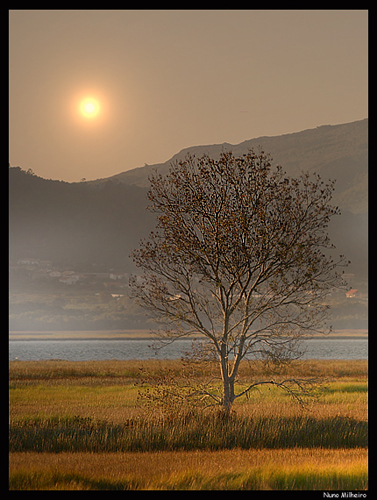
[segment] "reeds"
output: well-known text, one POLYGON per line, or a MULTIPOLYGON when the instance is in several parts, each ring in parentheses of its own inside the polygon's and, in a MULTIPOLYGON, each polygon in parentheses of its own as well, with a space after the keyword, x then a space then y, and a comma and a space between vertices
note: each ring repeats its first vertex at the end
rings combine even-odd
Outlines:
POLYGON ((11 424, 10 430, 10 450, 15 452, 22 451, 55 452, 104 452, 188 450, 207 450, 265 448, 275 449, 300 447, 305 448, 350 448, 367 446, 367 423, 344 417, 336 417, 321 419, 305 416, 256 418, 242 417, 234 415, 228 418, 218 415, 204 415, 199 413, 187 415, 187 418, 166 421, 148 420, 142 418, 130 419, 123 424, 111 425, 104 421, 95 421, 89 418, 75 417, 64 417, 45 419, 29 419, 11 424))

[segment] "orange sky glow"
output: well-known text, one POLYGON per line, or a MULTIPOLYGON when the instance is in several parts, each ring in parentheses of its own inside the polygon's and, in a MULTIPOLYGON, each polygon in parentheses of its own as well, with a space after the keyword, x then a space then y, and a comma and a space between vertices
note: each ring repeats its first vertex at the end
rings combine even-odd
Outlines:
POLYGON ((34 172, 42 177, 75 182, 84 177, 89 180, 109 176, 147 164, 164 162, 182 149, 194 145, 226 142, 236 144, 251 138, 284 134, 322 125, 342 123, 363 119, 368 116, 368 11, 363 10, 36 10, 10 10, 9 97, 10 164, 34 172))

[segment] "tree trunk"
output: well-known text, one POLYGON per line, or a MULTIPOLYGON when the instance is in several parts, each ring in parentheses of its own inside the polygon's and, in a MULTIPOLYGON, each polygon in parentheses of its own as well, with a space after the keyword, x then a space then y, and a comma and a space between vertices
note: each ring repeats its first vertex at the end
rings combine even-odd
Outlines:
POLYGON ((225 414, 229 416, 231 409, 232 405, 235 398, 234 389, 234 378, 229 376, 228 363, 228 359, 226 354, 225 343, 221 350, 221 371, 223 386, 223 394, 221 404, 222 404, 222 408, 225 414))
POLYGON ((235 398, 234 395, 234 385, 233 381, 229 379, 229 376, 227 381, 223 379, 223 387, 222 408, 225 415, 229 415, 231 410, 232 405, 235 398))

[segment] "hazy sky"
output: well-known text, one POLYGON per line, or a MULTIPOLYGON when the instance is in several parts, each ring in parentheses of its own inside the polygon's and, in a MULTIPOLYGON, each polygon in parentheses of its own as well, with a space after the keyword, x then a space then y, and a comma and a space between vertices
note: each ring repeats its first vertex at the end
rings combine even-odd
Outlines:
POLYGON ((351 122, 367 117, 368 12, 363 10, 66 10, 11 10, 10 16, 10 163, 47 178, 76 181, 110 176, 132 168, 165 161, 183 148, 199 144, 234 143, 265 135, 273 136, 323 125, 351 122), (80 108, 84 99, 94 99, 85 110, 80 108))

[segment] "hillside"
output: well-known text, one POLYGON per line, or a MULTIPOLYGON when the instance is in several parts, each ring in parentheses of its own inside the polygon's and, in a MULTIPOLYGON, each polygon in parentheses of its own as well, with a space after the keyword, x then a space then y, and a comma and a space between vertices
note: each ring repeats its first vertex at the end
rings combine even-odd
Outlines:
POLYGON ((9 169, 9 231, 11 260, 32 257, 77 269, 86 269, 94 265, 109 268, 119 268, 126 272, 133 271, 133 265, 128 255, 138 245, 140 238, 147 236, 154 224, 153 216, 146 210, 147 198, 148 175, 155 168, 164 174, 172 161, 185 157, 188 152, 199 156, 205 152, 217 157, 223 149, 230 149, 238 156, 250 148, 260 145, 273 156, 275 163, 280 163, 290 175, 298 175, 301 170, 317 171, 324 179, 337 178, 335 202, 342 209, 342 216, 335 218, 330 227, 330 235, 337 247, 336 253, 342 253, 352 260, 352 265, 348 272, 367 275, 367 136, 368 119, 347 124, 332 126, 324 126, 302 132, 274 137, 264 137, 247 141, 237 145, 226 144, 188 148, 180 152, 167 162, 131 170, 108 178, 91 182, 71 183, 43 179, 15 167, 9 169))
POLYGON ((341 207, 342 215, 333 219, 329 228, 330 237, 336 248, 333 255, 344 254, 353 262, 346 271, 349 275, 349 287, 359 289, 359 297, 348 301, 343 292, 335 293, 331 298, 333 328, 367 328, 367 149, 367 119, 359 122, 335 126, 326 126, 293 134, 255 139, 236 145, 228 144, 187 148, 163 164, 146 166, 93 182, 70 183, 44 179, 16 167, 9 168, 9 209, 10 295, 9 320, 10 330, 30 331, 53 330, 112 330, 128 328, 141 329, 150 328, 145 311, 137 307, 128 297, 128 273, 136 271, 128 255, 154 227, 154 216, 146 210, 148 176, 155 168, 164 174, 173 160, 184 158, 188 152, 199 156, 205 152, 217 157, 223 149, 231 150, 238 156, 249 148, 261 145, 290 175, 297 175, 301 169, 319 172, 324 179, 337 178, 335 202, 341 207))
POLYGON ((71 183, 48 180, 27 173, 18 167, 9 168, 9 236, 10 258, 14 261, 21 258, 31 257, 50 261, 58 265, 79 269, 89 268, 93 264, 110 268, 118 267, 128 270, 131 264, 128 256, 132 249, 138 245, 141 235, 151 230, 154 224, 154 219, 145 209, 147 201, 146 197, 147 189, 128 186, 115 181, 108 181, 97 186, 90 186, 83 183, 71 183))
POLYGON ((272 137, 261 137, 245 141, 235 145, 227 143, 220 144, 188 147, 184 149, 164 163, 149 165, 124 172, 108 178, 90 182, 95 185, 110 180, 116 180, 124 184, 145 187, 149 187, 148 176, 155 170, 163 174, 167 172, 171 163, 177 160, 182 160, 189 153, 199 156, 205 153, 217 158, 223 150, 230 150, 237 156, 244 154, 248 149, 261 147, 265 151, 272 155, 273 163, 282 165, 289 175, 296 176, 302 171, 316 172, 325 178, 337 179, 336 191, 334 202, 342 208, 355 214, 360 214, 367 211, 368 153, 368 118, 355 122, 337 125, 326 125, 304 131, 272 137))

